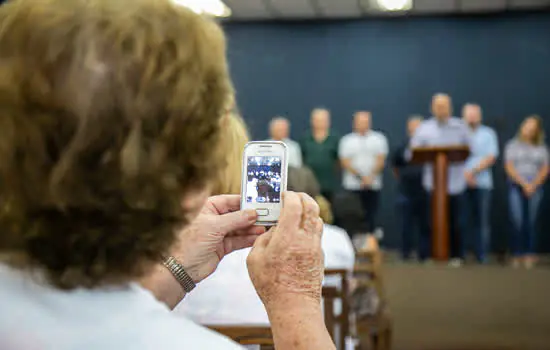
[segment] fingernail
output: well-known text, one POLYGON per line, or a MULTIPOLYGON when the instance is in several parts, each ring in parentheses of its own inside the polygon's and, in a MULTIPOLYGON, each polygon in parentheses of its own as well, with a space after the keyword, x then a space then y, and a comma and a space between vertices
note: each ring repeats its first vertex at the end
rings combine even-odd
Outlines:
POLYGON ((248 209, 244 211, 244 215, 246 216, 249 221, 255 221, 257 217, 257 214, 255 210, 253 209, 248 209))

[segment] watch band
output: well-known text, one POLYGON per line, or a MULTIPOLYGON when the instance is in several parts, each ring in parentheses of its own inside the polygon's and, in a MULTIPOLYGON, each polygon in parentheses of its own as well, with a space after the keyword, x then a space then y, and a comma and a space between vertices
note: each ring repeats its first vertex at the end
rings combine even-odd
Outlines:
POLYGON ((163 260, 163 265, 171 272, 174 277, 182 287, 186 293, 190 292, 194 289, 196 285, 192 279, 187 273, 182 265, 172 256, 171 256, 163 260))

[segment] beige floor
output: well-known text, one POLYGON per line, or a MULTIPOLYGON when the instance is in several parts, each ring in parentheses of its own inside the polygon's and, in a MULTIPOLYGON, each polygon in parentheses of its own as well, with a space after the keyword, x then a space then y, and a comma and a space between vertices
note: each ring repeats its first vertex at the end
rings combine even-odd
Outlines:
POLYGON ((385 282, 395 326, 394 350, 463 350, 467 349, 486 350, 511 350, 550 349, 550 268, 544 267, 533 270, 514 270, 510 268, 496 265, 483 267, 477 266, 468 266, 458 269, 453 269, 440 265, 428 266, 395 264, 387 263, 385 269, 385 282))

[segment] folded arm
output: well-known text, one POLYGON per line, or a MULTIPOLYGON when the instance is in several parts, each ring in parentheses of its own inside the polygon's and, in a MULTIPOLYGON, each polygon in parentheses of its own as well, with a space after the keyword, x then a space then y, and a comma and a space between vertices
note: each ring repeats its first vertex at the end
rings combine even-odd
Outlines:
POLYGON ((515 167, 513 161, 507 161, 505 164, 505 169, 506 173, 511 180, 521 186, 525 186, 527 185, 527 181, 520 176, 515 167))
POLYGON ((376 158, 376 162, 372 172, 372 175, 375 176, 381 173, 383 170, 385 166, 386 160, 386 154, 378 154, 376 158))
POLYGON ((492 155, 491 155, 482 159, 477 166, 476 166, 471 170, 475 173, 478 173, 493 166, 495 164, 496 160, 496 156, 492 155))
POLYGON ((485 144, 484 149, 486 156, 481 159, 478 164, 474 164, 470 170, 474 173, 478 173, 490 168, 494 165, 499 154, 498 145, 498 139, 495 132, 491 132, 485 144))
POLYGON ((376 161, 371 175, 376 176, 383 172, 384 169, 386 164, 386 160, 389 152, 389 147, 388 142, 385 136, 383 136, 380 141, 379 144, 379 148, 378 152, 379 152, 376 157, 376 161))
POLYGON ((359 177, 362 175, 352 166, 351 161, 349 158, 341 158, 340 162, 343 169, 356 176, 359 177))

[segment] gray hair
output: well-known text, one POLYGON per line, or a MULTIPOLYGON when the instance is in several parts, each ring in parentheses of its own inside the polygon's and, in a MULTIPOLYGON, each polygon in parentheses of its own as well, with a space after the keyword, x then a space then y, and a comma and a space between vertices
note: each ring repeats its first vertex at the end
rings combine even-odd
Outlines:
POLYGON ((450 95, 446 93, 440 93, 442 92, 438 93, 437 93, 433 95, 433 99, 440 98, 446 98, 450 100, 452 100, 451 96, 450 95))
POLYGON ((476 103, 469 102, 464 105, 462 110, 463 112, 468 108, 474 108, 478 109, 482 114, 482 109, 480 105, 476 103))
POLYGON ((312 110, 311 115, 313 115, 317 113, 318 112, 324 112, 322 111, 329 113, 331 112, 326 108, 322 107, 317 107, 312 110))
POLYGON ((272 118, 269 124, 270 129, 275 123, 280 122, 282 121, 288 123, 286 124, 290 125, 290 121, 286 118, 282 116, 279 116, 272 118))

